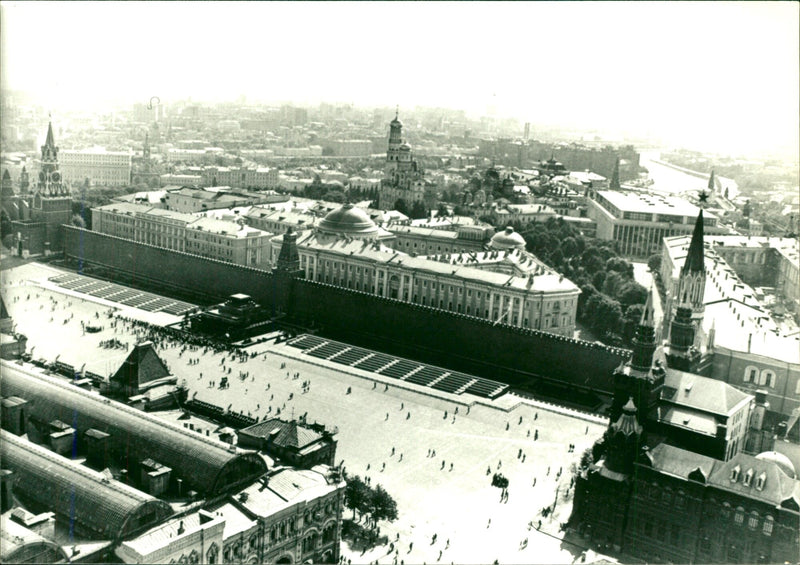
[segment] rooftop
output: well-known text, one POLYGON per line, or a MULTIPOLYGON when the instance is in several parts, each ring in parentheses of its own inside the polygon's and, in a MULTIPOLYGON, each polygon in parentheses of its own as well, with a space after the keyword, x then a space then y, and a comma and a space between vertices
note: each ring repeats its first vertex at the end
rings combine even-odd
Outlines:
POLYGON ((253 436, 266 438, 275 432, 278 432, 273 440, 274 444, 281 447, 300 449, 321 439, 324 436, 310 428, 295 421, 285 421, 278 418, 274 418, 257 423, 244 429, 239 433, 243 433, 253 436))
MULTIPOLYGON (((797 335, 785 335, 770 313, 756 297, 755 291, 738 277, 734 270, 714 249, 718 242, 725 242, 728 247, 748 241, 740 236, 705 236, 704 262, 707 275, 704 295, 705 313, 703 320, 703 330, 707 336, 713 327, 715 334, 715 345, 737 351, 751 353, 795 364, 800 363, 800 341, 797 335)), ((664 239, 664 245, 669 255, 673 268, 672 279, 677 280, 688 251, 691 236, 677 236, 664 239)), ((767 238, 779 244, 785 238, 767 238)), ((747 244, 756 247, 752 241, 747 244)), ((786 249, 791 249, 787 241, 786 249)))
POLYGON ((601 190, 596 192, 623 212, 628 212, 685 216, 694 218, 698 215, 700 208, 679 197, 649 193, 629 191, 621 191, 601 190))
POLYGON ((0 385, 3 395, 14 395, 26 399, 35 398, 36 402, 29 410, 30 414, 44 421, 67 420, 81 433, 91 428, 99 429, 114 436, 116 441, 128 445, 132 456, 138 451, 142 458, 150 457, 171 468, 191 487, 203 493, 219 491, 226 487, 225 470, 233 470, 239 466, 252 467, 253 472, 266 470, 263 460, 254 453, 239 450, 231 452, 228 445, 177 426, 157 417, 89 392, 57 379, 3 360, 3 379, 0 385))
POLYGON ((758 499, 778 506, 792 499, 795 505, 800 505, 800 481, 790 477, 783 472, 777 464, 769 460, 759 459, 755 456, 739 453, 725 463, 719 463, 709 479, 709 483, 714 485, 721 489, 758 499), (757 478, 763 473, 764 482, 761 490, 757 488, 757 478), (752 469, 752 479, 749 484, 745 484, 744 478, 752 469), (738 469, 736 479, 732 481, 734 469, 738 469))
POLYGON ((280 468, 240 492, 247 495, 238 500, 240 505, 257 516, 264 517, 269 516, 283 509, 298 503, 310 501, 330 493, 339 488, 342 484, 329 484, 324 474, 324 466, 317 466, 309 470, 289 468, 280 468))
POLYGON ((687 479, 690 473, 698 469, 705 479, 710 477, 715 468, 719 464, 718 460, 689 451, 664 443, 660 443, 647 453, 646 457, 653 468, 672 476, 687 479))
POLYGON ((77 464, 44 448, 0 429, 0 450, 4 466, 14 470, 16 474, 15 493, 43 508, 54 512, 63 519, 76 521, 83 527, 106 539, 116 539, 136 528, 140 520, 149 513, 153 513, 152 519, 163 519, 172 513, 171 508, 164 502, 124 484, 109 478, 103 474, 77 464))
MULTIPOLYGON (((7 563, 13 563, 26 556, 24 552, 16 553, 29 545, 35 544, 40 547, 47 546, 53 550, 55 554, 61 556, 60 561, 67 561, 67 556, 62 549, 53 542, 44 538, 38 534, 11 519, 9 514, 4 514, 0 520, 0 561, 7 563)), ((39 554, 42 549, 38 549, 36 553, 39 554)))
MULTIPOLYGON (((516 276, 467 266, 434 261, 424 257, 413 257, 387 247, 362 240, 348 240, 341 239, 322 244, 313 234, 308 234, 297 242, 298 247, 325 250, 331 253, 347 256, 355 256, 366 261, 385 264, 393 263, 420 274, 444 275, 461 280, 530 292, 579 292, 578 287, 568 279, 554 272, 548 272, 537 275, 516 276)), ((282 241, 282 236, 278 236, 272 241, 282 241)))
POLYGON ((741 405, 749 403, 753 397, 722 381, 672 369, 667 369, 664 387, 661 395, 662 399, 675 405, 692 410, 714 415, 727 416, 736 411, 741 405))

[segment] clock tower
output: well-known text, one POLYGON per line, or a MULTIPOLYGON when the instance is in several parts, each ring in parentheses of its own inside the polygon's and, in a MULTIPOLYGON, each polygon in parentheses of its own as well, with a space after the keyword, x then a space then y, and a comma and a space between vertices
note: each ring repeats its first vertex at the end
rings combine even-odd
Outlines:
POLYGON ((51 250, 60 250, 62 238, 61 225, 69 223, 72 211, 72 203, 68 186, 63 182, 58 163, 58 148, 55 144, 52 123, 49 123, 45 144, 41 148, 41 165, 31 207, 31 221, 40 225, 44 228, 43 249, 45 253, 51 250))

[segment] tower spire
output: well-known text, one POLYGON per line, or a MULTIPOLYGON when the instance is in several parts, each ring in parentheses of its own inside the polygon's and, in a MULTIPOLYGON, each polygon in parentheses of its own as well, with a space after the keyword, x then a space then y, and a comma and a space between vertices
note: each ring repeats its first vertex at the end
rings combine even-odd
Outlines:
POLYGON ((633 354, 631 360, 631 368, 639 371, 646 372, 650 370, 653 361, 653 357, 656 347, 654 316, 652 301, 653 292, 654 290, 651 285, 647 298, 643 313, 633 341, 633 354))
POLYGON ((612 172, 612 176, 609 187, 613 190, 618 190, 621 188, 619 175, 619 171, 620 161, 618 156, 615 161, 614 167, 612 172))
POLYGON ((708 187, 707 185, 708 190, 712 192, 712 194, 715 190, 715 172, 713 168, 712 170, 709 178, 708 187))
POLYGON ((53 122, 49 121, 47 134, 45 144, 46 147, 50 147, 54 148, 55 147, 54 136, 52 127, 52 123, 53 122))
POLYGON ((700 209, 696 221, 686 259, 682 269, 681 276, 691 273, 704 272, 704 251, 703 236, 704 232, 703 211, 704 210, 700 209))
POLYGON ((399 118, 399 105, 400 104, 396 105, 396 111, 395 120, 398 120, 399 118))

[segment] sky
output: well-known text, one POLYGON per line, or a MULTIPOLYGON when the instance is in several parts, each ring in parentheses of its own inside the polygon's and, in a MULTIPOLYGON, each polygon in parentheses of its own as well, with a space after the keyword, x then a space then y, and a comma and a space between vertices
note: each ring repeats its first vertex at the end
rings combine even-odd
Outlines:
POLYGON ((0 2, 1 86, 35 93, 40 100, 52 100, 53 107, 98 107, 110 101, 145 102, 155 95, 161 99, 232 100, 244 94, 249 101, 339 102, 383 106, 446 106, 483 116, 493 107, 496 114, 531 122, 590 130, 611 128, 720 151, 783 151, 797 156, 800 133, 800 2, 312 2, 0 2))

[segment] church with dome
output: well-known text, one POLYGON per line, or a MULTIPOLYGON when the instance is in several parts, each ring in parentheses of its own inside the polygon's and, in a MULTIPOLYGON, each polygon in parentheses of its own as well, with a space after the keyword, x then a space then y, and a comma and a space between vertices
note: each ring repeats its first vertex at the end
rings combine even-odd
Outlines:
POLYGON ((394 234, 377 225, 363 210, 349 203, 328 213, 313 229, 273 237, 270 242, 270 259, 273 266, 277 265, 285 240, 296 247, 300 270, 306 279, 411 303, 489 320, 495 323, 544 331, 568 337, 574 335, 579 288, 526 251, 524 238, 509 228, 494 235, 483 250, 418 255, 401 251, 394 234))

